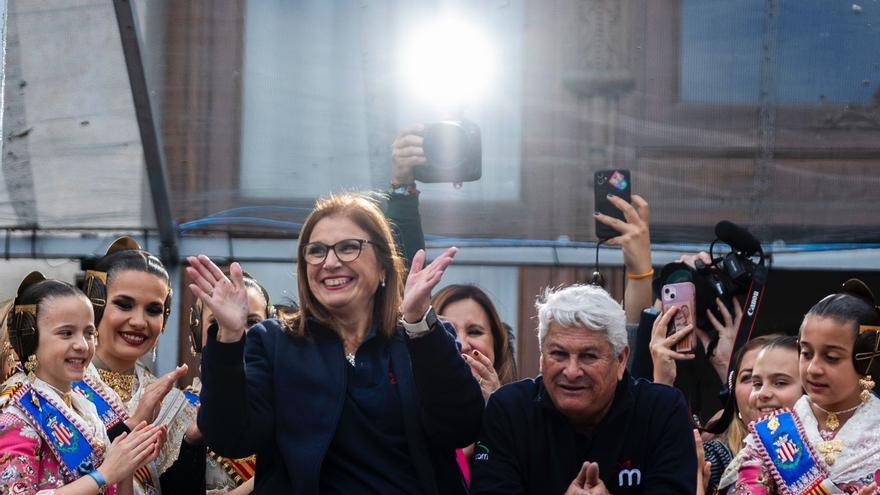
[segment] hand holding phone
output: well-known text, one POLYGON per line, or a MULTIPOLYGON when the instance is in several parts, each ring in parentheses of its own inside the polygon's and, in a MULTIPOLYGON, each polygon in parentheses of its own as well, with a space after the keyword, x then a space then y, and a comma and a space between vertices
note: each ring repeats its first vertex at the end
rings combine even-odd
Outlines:
MULTIPOLYGON (((661 289, 661 299, 663 310, 667 311, 672 307, 678 308, 672 323, 673 328, 672 333, 680 331, 689 325, 695 325, 695 301, 696 291, 693 282, 679 282, 681 283, 666 284, 661 289)), ((691 353, 695 351, 696 343, 696 336, 695 331, 691 331, 689 335, 677 343, 675 350, 681 353, 691 353)))

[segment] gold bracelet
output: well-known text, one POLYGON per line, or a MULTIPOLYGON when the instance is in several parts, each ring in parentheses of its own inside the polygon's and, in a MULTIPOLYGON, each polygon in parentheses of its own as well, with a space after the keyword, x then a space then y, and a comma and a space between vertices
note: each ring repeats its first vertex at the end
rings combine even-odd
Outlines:
POLYGON ((639 280, 648 278, 653 276, 655 272, 653 268, 647 272, 640 274, 635 274, 627 273, 627 278, 633 280, 639 280))

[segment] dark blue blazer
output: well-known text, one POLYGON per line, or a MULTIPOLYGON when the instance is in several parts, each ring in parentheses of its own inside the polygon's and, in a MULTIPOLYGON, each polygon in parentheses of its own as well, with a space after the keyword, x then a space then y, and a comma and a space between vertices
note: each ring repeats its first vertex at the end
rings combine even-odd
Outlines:
MULTIPOLYGON (((210 332, 202 358, 202 387, 198 425, 208 444, 220 455, 237 458, 257 453, 256 493, 318 494, 321 466, 336 429, 344 401, 346 365, 342 341, 335 331, 309 320, 307 337, 294 337, 285 332, 278 320, 268 320, 251 328, 241 341, 234 343, 216 342, 216 331, 210 332)), ((454 338, 438 326, 422 337, 410 340, 400 328, 388 343, 397 381, 411 456, 425 494, 466 494, 464 483, 455 463, 454 450, 474 443, 479 431, 484 403, 479 386, 462 358, 454 338)))

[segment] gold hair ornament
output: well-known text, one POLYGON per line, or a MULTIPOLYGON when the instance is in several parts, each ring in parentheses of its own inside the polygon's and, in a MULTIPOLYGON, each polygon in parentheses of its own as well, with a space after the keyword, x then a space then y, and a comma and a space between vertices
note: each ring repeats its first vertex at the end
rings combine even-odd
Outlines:
POLYGON ((868 364, 866 365, 865 370, 870 370, 874 360, 880 356, 880 326, 866 325, 859 325, 859 335, 869 332, 875 332, 874 345, 873 351, 856 353, 853 358, 857 361, 861 361, 868 360, 868 364))

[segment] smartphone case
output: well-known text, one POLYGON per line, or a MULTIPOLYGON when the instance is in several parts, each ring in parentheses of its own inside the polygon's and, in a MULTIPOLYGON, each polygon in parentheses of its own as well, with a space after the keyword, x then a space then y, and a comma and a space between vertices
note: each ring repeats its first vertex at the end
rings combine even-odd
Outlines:
MULTIPOLYGON (((661 288, 661 301, 664 312, 674 306, 680 307, 672 322, 673 332, 684 328, 688 325, 695 325, 695 303, 696 291, 693 282, 679 282, 681 283, 667 284, 661 288)), ((675 350, 682 353, 690 353, 695 351, 696 343, 696 334, 694 330, 689 336, 677 343, 675 350)))
MULTIPOLYGON (((614 169, 610 170, 601 170, 594 173, 594 208, 596 212, 601 213, 625 221, 624 214, 608 200, 607 196, 611 194, 622 198, 631 203, 631 182, 630 171, 625 169, 614 169)), ((597 238, 602 239, 608 239, 620 235, 617 231, 596 220, 595 227, 597 238)))

